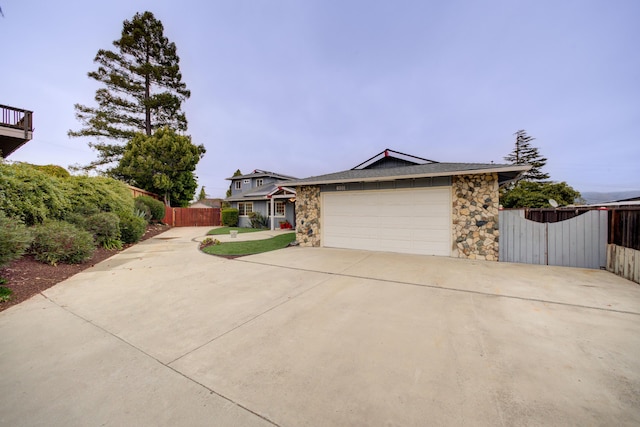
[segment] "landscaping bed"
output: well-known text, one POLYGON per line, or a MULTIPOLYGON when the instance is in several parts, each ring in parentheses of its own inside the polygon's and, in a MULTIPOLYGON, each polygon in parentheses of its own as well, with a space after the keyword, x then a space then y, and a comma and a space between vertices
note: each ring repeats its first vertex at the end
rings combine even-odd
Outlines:
MULTIPOLYGON (((26 255, 8 265, 0 270, 0 277, 6 279, 7 283, 2 285, 12 290, 11 300, 0 303, 0 311, 17 304, 82 271, 120 252, 119 250, 108 250, 100 247, 95 250, 92 258, 81 264, 66 264, 60 263, 55 266, 34 260, 33 255, 26 255)), ((146 232, 139 241, 146 240, 168 230, 171 226, 159 224, 148 225, 146 232)), ((123 249, 133 245, 125 245, 123 249)))

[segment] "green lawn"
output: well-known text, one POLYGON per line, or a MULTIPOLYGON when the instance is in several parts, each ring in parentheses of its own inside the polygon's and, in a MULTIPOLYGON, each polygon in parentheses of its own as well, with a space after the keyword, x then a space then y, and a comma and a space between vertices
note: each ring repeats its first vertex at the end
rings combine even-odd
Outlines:
POLYGON ((272 238, 261 240, 238 242, 228 242, 217 245, 208 246, 202 249, 204 253, 215 255, 247 255, 261 253, 284 248, 290 243, 296 240, 296 236, 295 232, 282 234, 272 238))
POLYGON ((216 228, 211 230, 206 234, 211 235, 222 235, 229 234, 230 230, 235 230, 239 233, 245 233, 252 232, 265 231, 265 229, 248 228, 232 227, 228 227, 224 226, 226 227, 216 228))

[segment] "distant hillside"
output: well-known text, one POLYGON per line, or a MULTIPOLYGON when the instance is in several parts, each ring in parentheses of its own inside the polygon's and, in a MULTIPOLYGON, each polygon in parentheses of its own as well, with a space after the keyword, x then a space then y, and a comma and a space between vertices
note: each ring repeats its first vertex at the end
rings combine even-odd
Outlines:
POLYGON ((640 190, 635 190, 631 191, 605 192, 581 192, 582 197, 586 200, 587 204, 594 204, 608 202, 625 199, 636 197, 640 197, 640 190))

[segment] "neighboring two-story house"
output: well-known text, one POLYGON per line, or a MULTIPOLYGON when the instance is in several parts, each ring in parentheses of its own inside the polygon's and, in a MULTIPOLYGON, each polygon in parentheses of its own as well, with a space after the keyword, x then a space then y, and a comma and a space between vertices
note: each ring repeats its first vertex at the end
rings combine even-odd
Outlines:
POLYGON ((252 212, 257 212, 268 219, 270 228, 275 229, 280 227, 280 223, 286 221, 295 226, 295 201, 296 193, 295 188, 286 187, 286 181, 297 179, 290 176, 256 169, 249 174, 225 178, 231 181, 231 196, 226 199, 232 207, 239 210, 239 227, 250 227, 251 223, 249 215, 252 212))

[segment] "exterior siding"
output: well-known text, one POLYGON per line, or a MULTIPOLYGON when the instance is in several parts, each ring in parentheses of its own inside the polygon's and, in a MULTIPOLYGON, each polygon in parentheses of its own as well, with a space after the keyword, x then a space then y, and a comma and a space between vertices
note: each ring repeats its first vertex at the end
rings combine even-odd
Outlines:
MULTIPOLYGON (((289 202, 289 197, 282 197, 276 196, 274 200, 278 200, 285 201, 285 216, 276 216, 272 221, 270 217, 270 205, 271 199, 267 199, 267 193, 274 190, 277 194, 278 190, 274 184, 285 181, 291 178, 281 175, 275 174, 272 176, 266 175, 261 171, 254 176, 251 174, 231 180, 231 198, 236 198, 236 200, 231 201, 227 198, 232 208, 238 209, 239 203, 245 203, 249 202, 253 204, 253 212, 259 213, 269 220, 269 227, 280 228, 280 222, 286 220, 293 225, 295 224, 295 203, 289 202), (237 183, 240 183, 240 188, 236 189, 237 183)), ((249 215, 239 216, 239 227, 250 227, 251 223, 249 215)))
POLYGON ((266 177, 254 178, 236 179, 232 180, 231 189, 231 195, 235 196, 241 193, 258 187, 256 184, 256 180, 260 179, 264 180, 262 185, 264 185, 276 182, 275 178, 268 177, 264 176, 266 177), (241 185, 241 189, 236 189, 236 182, 240 181, 241 185), (244 182, 248 180, 248 184, 244 182))
POLYGON ((438 186, 448 186, 452 185, 452 181, 451 177, 436 177, 432 178, 426 178, 390 181, 368 182, 362 182, 339 184, 328 184, 319 186, 321 192, 348 191, 379 190, 406 188, 418 188, 438 186))
MULTIPOLYGON (((285 211, 285 216, 275 216, 275 229, 279 228, 279 222, 286 220, 295 227, 295 205, 286 199, 283 200, 286 200, 285 211)), ((269 218, 270 200, 247 200, 247 202, 253 202, 253 211, 258 212, 265 217, 269 218)), ((239 216, 239 227, 251 227, 251 223, 248 216, 239 216)), ((238 208, 238 201, 230 203, 233 208, 238 208)))

